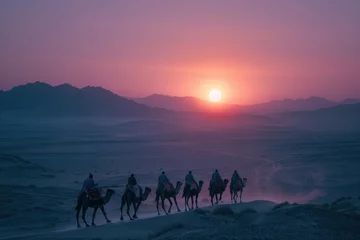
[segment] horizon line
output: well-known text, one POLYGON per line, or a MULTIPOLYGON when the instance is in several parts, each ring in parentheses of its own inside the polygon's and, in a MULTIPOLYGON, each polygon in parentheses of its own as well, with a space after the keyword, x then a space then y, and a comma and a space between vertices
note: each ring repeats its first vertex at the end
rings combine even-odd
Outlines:
MULTIPOLYGON (((115 94, 120 97, 126 98, 130 100, 142 99, 157 95, 158 96, 177 98, 194 98, 203 101, 207 101, 207 99, 200 98, 195 96, 187 95, 179 96, 181 95, 171 95, 160 93, 154 93, 135 97, 121 94, 99 85, 88 85, 81 87, 77 87, 69 83, 65 82, 57 85, 53 85, 49 83, 42 81, 35 81, 31 82, 27 82, 23 84, 15 85, 10 88, 6 90, 0 88, 0 92, 7 92, 12 90, 17 87, 33 84, 39 83, 48 85, 52 87, 58 87, 64 85, 68 85, 74 88, 81 90, 88 87, 101 88, 115 94)), ((316 98, 325 100, 337 103, 340 103, 346 100, 355 99, 360 101, 360 97, 349 97, 339 100, 337 100, 325 97, 312 95, 312 96, 297 98, 291 98, 287 97, 269 100, 269 101, 253 103, 244 104, 228 102, 223 101, 222 103, 225 104, 230 104, 242 106, 257 105, 264 104, 277 101, 284 101, 289 100, 293 101, 304 100, 308 100, 312 98, 316 98)))

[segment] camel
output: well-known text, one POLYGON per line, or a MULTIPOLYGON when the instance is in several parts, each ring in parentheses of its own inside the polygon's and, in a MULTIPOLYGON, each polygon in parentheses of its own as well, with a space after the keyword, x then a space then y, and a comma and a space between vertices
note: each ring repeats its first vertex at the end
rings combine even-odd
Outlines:
POLYGON ((83 196, 78 198, 77 203, 77 205, 75 209, 77 211, 76 215, 77 223, 77 227, 80 228, 81 226, 79 223, 79 215, 81 208, 82 210, 82 218, 87 228, 88 227, 89 227, 88 223, 87 223, 85 218, 86 212, 89 207, 94 209, 94 211, 92 217, 92 226, 96 226, 94 222, 95 216, 98 209, 99 208, 100 208, 105 218, 108 223, 111 222, 107 217, 104 209, 104 205, 106 205, 110 200, 113 195, 114 195, 115 191, 111 189, 107 189, 106 194, 104 197, 100 197, 99 199, 88 199, 84 194, 83 196))
MULTIPOLYGON (((123 215, 123 208, 126 203, 127 205, 127 215, 128 215, 130 220, 136 219, 138 218, 136 214, 142 201, 145 201, 148 197, 149 193, 150 195, 151 189, 148 187, 146 187, 141 199, 136 197, 134 192, 126 189, 122 197, 121 206, 120 208, 121 212, 121 221, 123 221, 124 220, 123 215), (131 203, 133 205, 134 209, 134 213, 133 217, 130 216, 130 212, 129 212, 131 203)), ((139 186, 141 193, 142 191, 142 190, 139 186)))
POLYGON ((221 201, 223 192, 224 192, 229 181, 228 179, 224 179, 223 181, 222 179, 216 184, 214 184, 210 186, 209 191, 211 197, 211 201, 212 205, 214 205, 213 201, 214 195, 216 198, 216 203, 214 204, 218 204, 221 201), (220 195, 219 197, 218 199, 218 195, 220 195))
POLYGON ((240 204, 242 201, 242 196, 243 190, 246 185, 246 183, 247 179, 243 177, 242 182, 239 180, 234 184, 233 182, 230 186, 231 203, 235 202, 236 203, 239 196, 238 197, 238 192, 240 192, 240 204))
POLYGON ((198 188, 199 189, 195 189, 191 190, 188 188, 184 188, 184 192, 182 197, 185 198, 185 210, 186 212, 188 207, 189 209, 190 210, 192 210, 193 209, 194 201, 193 197, 195 196, 196 197, 195 200, 196 208, 198 208, 198 196, 202 189, 203 183, 204 183, 203 181, 199 181, 198 188), (189 205, 188 202, 191 197, 191 199, 192 205, 190 209, 189 205))
POLYGON ((158 215, 160 215, 159 206, 159 199, 161 198, 162 205, 162 209, 163 209, 166 215, 170 214, 173 203, 172 203, 171 199, 172 197, 174 201, 178 211, 179 212, 181 211, 178 206, 177 199, 176 201, 176 196, 179 194, 182 184, 179 180, 176 185, 176 188, 169 189, 165 189, 165 188, 161 186, 161 187, 158 186, 156 193, 156 198, 158 215), (164 202, 166 198, 169 201, 170 205, 169 209, 167 212, 165 209, 164 202))

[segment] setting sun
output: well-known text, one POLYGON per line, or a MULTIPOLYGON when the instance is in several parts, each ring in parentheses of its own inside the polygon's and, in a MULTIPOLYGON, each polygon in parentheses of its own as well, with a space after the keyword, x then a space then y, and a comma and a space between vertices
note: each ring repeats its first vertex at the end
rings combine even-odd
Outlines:
POLYGON ((222 94, 219 90, 215 89, 211 90, 209 93, 209 97, 210 101, 215 102, 219 102, 222 98, 222 94))

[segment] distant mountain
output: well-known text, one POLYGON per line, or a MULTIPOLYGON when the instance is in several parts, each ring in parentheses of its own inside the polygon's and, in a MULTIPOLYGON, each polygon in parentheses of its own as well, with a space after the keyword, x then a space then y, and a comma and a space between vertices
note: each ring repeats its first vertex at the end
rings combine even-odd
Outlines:
POLYGON ((346 99, 340 102, 342 104, 353 104, 360 103, 360 99, 349 98, 347 99, 346 99))
POLYGON ((293 100, 293 99, 276 100, 265 103, 248 106, 245 107, 248 111, 260 113, 260 112, 265 113, 273 113, 293 111, 305 111, 321 109, 322 108, 326 108, 338 105, 338 103, 324 98, 316 97, 309 97, 311 98, 301 99, 303 98, 293 100))
POLYGON ((122 97, 100 87, 87 87, 80 89, 67 84, 56 86, 52 86, 48 84, 40 82, 37 82, 15 87, 8 91, 0 93, 0 112, 4 113, 13 114, 47 115, 66 116, 156 116, 160 114, 166 114, 168 111, 161 109, 148 107, 122 97))
POLYGON ((162 108, 170 110, 186 112, 201 112, 206 110, 207 108, 208 103, 195 97, 179 97, 156 94, 152 94, 154 95, 146 96, 148 97, 133 99, 138 103, 143 104, 151 107, 155 107, 162 108))
POLYGON ((355 104, 360 101, 357 99, 347 99, 339 103, 322 98, 316 97, 312 97, 305 99, 298 99, 294 100, 290 99, 278 100, 260 104, 243 106, 232 104, 216 103, 212 103, 193 97, 177 97, 155 94, 147 97, 130 100, 115 94, 110 91, 100 87, 87 87, 80 89, 67 84, 55 86, 40 82, 37 82, 15 87, 8 91, 0 91, 0 114, 26 114, 26 116, 104 116, 122 116, 127 117, 140 116, 138 117, 150 116, 159 117, 173 115, 173 111, 184 112, 192 112, 191 116, 201 116, 196 113, 215 113, 224 116, 245 115, 259 115, 276 114, 286 112, 295 112, 294 115, 286 115, 287 118, 292 118, 297 115, 302 118, 308 115, 314 115, 306 112, 308 112, 320 109, 328 109, 340 105, 355 104))
POLYGON ((205 101, 195 97, 181 97, 162 95, 158 94, 154 94, 147 97, 134 99, 136 102, 152 107, 156 107, 165 109, 170 110, 184 112, 202 112, 217 113, 234 114, 238 114, 242 113, 239 105, 222 103, 212 103, 208 101, 205 101))
POLYGON ((264 114, 293 111, 298 111, 315 110, 334 106, 339 104, 337 102, 331 101, 324 98, 312 97, 305 99, 299 99, 293 100, 291 99, 277 100, 265 103, 253 105, 248 105, 224 104, 218 103, 214 104, 194 97, 175 97, 171 96, 155 94, 144 98, 133 99, 137 102, 149 106, 162 108, 176 111, 199 112, 206 112, 210 110, 220 110, 224 112, 241 113, 264 114))
POLYGON ((282 113, 278 115, 279 119, 284 123, 288 123, 320 130, 326 129, 327 130, 360 130, 360 103, 353 104, 345 104, 332 107, 328 108, 321 109, 314 111, 306 111, 292 112, 282 113))

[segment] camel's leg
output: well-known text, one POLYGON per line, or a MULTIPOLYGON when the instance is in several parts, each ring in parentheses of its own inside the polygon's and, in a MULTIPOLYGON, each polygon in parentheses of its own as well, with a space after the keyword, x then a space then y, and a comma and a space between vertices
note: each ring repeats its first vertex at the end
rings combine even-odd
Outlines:
POLYGON ((233 193, 231 189, 230 191, 231 203, 233 203, 233 193))
POLYGON ((81 206, 77 206, 76 221, 77 219, 77 227, 80 228, 81 226, 79 223, 79 215, 81 210, 81 206))
POLYGON ((173 197, 174 199, 175 204, 177 208, 178 213, 179 212, 181 212, 180 208, 178 207, 178 203, 176 197, 177 196, 173 197))
POLYGON ((159 203, 159 196, 156 196, 156 200, 157 204, 156 204, 158 215, 160 215, 159 206, 158 207, 159 203))
POLYGON ((79 222, 79 218, 80 212, 83 206, 82 201, 82 197, 80 197, 82 196, 78 197, 77 201, 77 205, 75 209, 76 211, 76 217, 77 223, 77 227, 80 228, 81 226, 79 222))
POLYGON ((130 215, 130 208, 131 204, 130 201, 127 201, 127 215, 128 215, 130 220, 134 220, 133 219, 130 215))
POLYGON ((220 195, 218 202, 218 203, 222 200, 222 196, 223 192, 221 192, 220 195))
POLYGON ((94 209, 92 217, 92 226, 96 226, 94 222, 97 210, 98 210, 98 207, 94 207, 94 209))
POLYGON ((109 223, 111 222, 107 217, 107 215, 105 211, 104 206, 100 206, 100 208, 108 224, 109 223))
POLYGON ((195 209, 194 208, 194 202, 193 195, 191 195, 191 199, 192 205, 191 210, 195 209))
POLYGON ((168 214, 168 213, 165 209, 165 197, 161 197, 162 207, 162 208, 164 211, 167 216, 168 214))
POLYGON ((124 220, 123 215, 123 208, 125 204, 125 199, 122 199, 121 203, 120 212, 121 210, 121 215, 120 220, 123 221, 124 220))
POLYGON ((171 213, 171 209, 173 204, 170 197, 169 196, 168 200, 170 204, 168 212, 170 214, 171 213))
POLYGON ((198 201, 197 201, 199 197, 199 193, 197 193, 195 197, 195 202, 196 208, 200 208, 199 207, 197 204, 198 201))
POLYGON ((82 218, 87 228, 88 227, 89 227, 88 223, 87 223, 85 218, 87 209, 87 207, 83 206, 82 211, 82 218))
POLYGON ((139 208, 142 203, 142 201, 140 201, 137 206, 137 213, 139 210, 139 208))
POLYGON ((240 192, 240 203, 242 203, 242 197, 243 189, 241 189, 240 192))
POLYGON ((187 211, 188 197, 189 196, 185 195, 185 211, 187 211))
POLYGON ((141 200, 138 204, 134 203, 133 202, 134 206, 134 212, 135 210, 133 217, 135 219, 139 218, 137 216, 137 212, 141 204, 141 200))
POLYGON ((215 204, 218 204, 219 200, 218 199, 218 194, 215 194, 216 201, 215 204))
POLYGON ((214 205, 213 201, 214 195, 211 195, 211 201, 212 205, 214 205))

